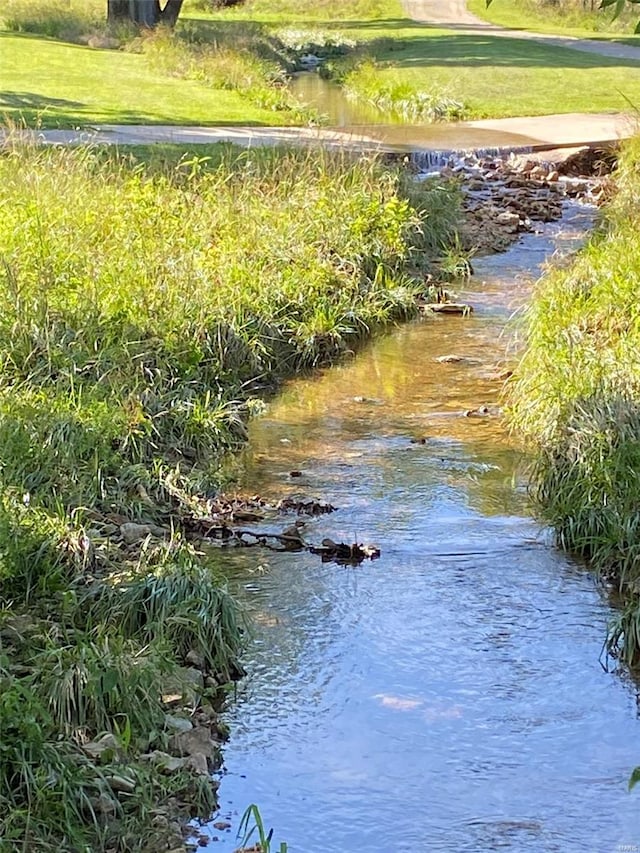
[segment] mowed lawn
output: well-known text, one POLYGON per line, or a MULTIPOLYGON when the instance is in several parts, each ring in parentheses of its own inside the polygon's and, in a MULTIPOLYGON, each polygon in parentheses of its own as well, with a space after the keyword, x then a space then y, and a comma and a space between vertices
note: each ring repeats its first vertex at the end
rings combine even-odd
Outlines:
POLYGON ((196 81, 180 79, 154 70, 145 56, 116 50, 96 49, 30 35, 0 32, 0 116, 44 127, 69 127, 98 123, 202 125, 244 124, 263 125, 287 123, 282 114, 254 106, 237 92, 224 89, 214 89, 196 81))
POLYGON ((634 29, 640 14, 631 7, 615 19, 610 8, 591 11, 575 6, 563 14, 560 9, 549 6, 536 6, 526 0, 496 0, 487 9, 486 0, 467 0, 467 8, 474 14, 488 21, 508 28, 523 29, 544 33, 556 33, 581 38, 618 41, 640 47, 640 36, 634 36, 634 29))
POLYGON ((389 65, 381 70, 381 76, 395 82, 403 81, 418 89, 442 93, 465 103, 470 117, 480 118, 577 112, 626 112, 631 104, 640 104, 640 62, 613 59, 583 52, 551 46, 516 38, 496 38, 479 33, 470 35, 424 28, 405 31, 397 44, 381 47, 376 57, 389 65))
MULTIPOLYGON (((338 31, 358 41, 368 42, 371 53, 382 65, 379 71, 381 81, 405 82, 419 90, 443 94, 464 102, 470 117, 478 118, 577 112, 618 112, 629 110, 629 103, 640 104, 640 62, 615 59, 515 38, 494 37, 481 33, 470 35, 426 26, 408 19, 396 0, 370 0, 371 18, 348 16, 348 2, 339 2, 342 20, 330 15, 326 0, 305 7, 300 3, 294 17, 293 3, 283 0, 255 0, 245 5, 210 15, 192 13, 196 18, 219 22, 249 20, 274 27, 293 25, 338 31)), ((362 12, 366 2, 354 0, 353 8, 362 12)), ((510 0, 496 0, 495 5, 510 5, 510 0)))
MULTIPOLYGON (((321 0, 309 6, 287 0, 250 0, 242 6, 206 15, 187 1, 183 20, 188 26, 205 25, 213 37, 228 25, 257 24, 276 32, 284 28, 336 30, 367 45, 366 52, 379 63, 376 73, 381 86, 402 82, 416 91, 447 96, 465 104, 467 117, 476 118, 575 112, 621 112, 640 102, 640 62, 613 59, 518 39, 496 38, 482 33, 468 34, 428 27, 407 19, 396 0, 321 0)), ((283 125, 305 121, 299 114, 263 108, 239 91, 209 86, 198 80, 175 77, 153 65, 148 56, 120 50, 97 49, 32 35, 0 31, 0 116, 31 125, 77 127, 99 123, 200 125, 283 125)))

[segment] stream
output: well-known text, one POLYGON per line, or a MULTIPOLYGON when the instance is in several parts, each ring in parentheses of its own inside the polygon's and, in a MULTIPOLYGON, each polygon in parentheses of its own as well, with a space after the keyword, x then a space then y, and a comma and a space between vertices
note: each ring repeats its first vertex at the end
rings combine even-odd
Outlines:
POLYGON ((305 71, 293 75, 289 83, 289 90, 300 102, 313 105, 331 128, 376 140, 385 146, 410 153, 424 149, 439 150, 446 152, 472 149, 489 151, 503 147, 526 148, 539 143, 539 139, 517 133, 475 127, 465 122, 415 123, 381 111, 372 105, 347 97, 342 87, 333 81, 322 78, 317 71, 305 71))
POLYGON ((354 568, 323 562, 313 554, 279 554, 246 549, 220 555, 232 589, 253 615, 255 636, 246 661, 249 672, 226 716, 231 731, 220 788, 220 811, 213 822, 230 821, 230 829, 209 828, 211 852, 237 849, 236 830, 245 807, 256 802, 276 841, 287 840, 290 853, 400 853, 501 850, 615 853, 640 849, 640 801, 626 790, 630 771, 640 760, 640 740, 635 687, 624 674, 606 671, 599 659, 611 607, 585 566, 552 547, 549 536, 529 515, 521 456, 498 417, 464 417, 464 410, 499 402, 506 351, 514 344, 509 318, 524 304, 545 258, 577 247, 592 223, 593 211, 573 204, 563 221, 546 226, 543 235, 528 235, 506 253, 474 260, 475 274, 460 294, 476 308, 469 318, 437 316, 401 326, 374 341, 348 362, 288 384, 262 417, 254 419, 244 461, 244 487, 272 498, 298 494, 330 501, 339 511, 308 521, 305 538, 376 543, 382 557, 354 568), (463 360, 443 363, 436 360, 450 354, 463 360))

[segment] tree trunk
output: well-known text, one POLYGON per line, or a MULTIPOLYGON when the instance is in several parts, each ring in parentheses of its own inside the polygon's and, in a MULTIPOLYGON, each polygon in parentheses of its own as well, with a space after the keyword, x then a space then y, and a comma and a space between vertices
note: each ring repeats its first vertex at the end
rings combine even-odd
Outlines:
POLYGON ((184 0, 167 0, 163 10, 162 10, 160 19, 163 24, 172 27, 176 25, 184 0))
POLYGON ((184 0, 167 0, 162 8, 159 0, 107 0, 107 18, 110 23, 121 21, 130 21, 141 26, 152 28, 161 23, 173 27, 177 22, 184 0))
POLYGON ((109 23, 114 23, 120 21, 129 19, 129 0, 108 0, 107 5, 107 19, 109 23))

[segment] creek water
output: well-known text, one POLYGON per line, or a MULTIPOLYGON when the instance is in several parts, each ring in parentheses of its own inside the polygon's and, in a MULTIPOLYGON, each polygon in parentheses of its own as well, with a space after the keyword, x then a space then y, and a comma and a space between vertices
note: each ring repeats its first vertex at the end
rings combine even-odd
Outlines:
POLYGON ((499 402, 503 364, 513 334, 507 320, 526 300, 539 267, 554 251, 571 249, 587 231, 593 214, 575 206, 564 220, 525 238, 507 253, 476 260, 476 273, 461 295, 476 308, 470 317, 437 317, 397 327, 343 364, 288 384, 263 416, 254 420, 244 462, 245 487, 273 498, 296 494, 330 500, 339 510, 308 522, 305 538, 377 543, 382 557, 354 568, 323 562, 312 554, 279 554, 248 549, 220 554, 232 588, 253 615, 255 636, 247 657, 248 674, 226 716, 233 735, 225 748, 218 820, 230 820, 229 831, 210 829, 209 851, 234 851, 239 819, 247 804, 258 803, 266 825, 296 853, 411 853, 418 851, 598 851, 640 850, 640 803, 625 787, 632 767, 640 761, 640 738, 635 687, 623 674, 605 671, 599 659, 611 609, 588 570, 552 546, 549 535, 530 518, 520 456, 499 417, 464 417, 464 410, 499 402), (463 361, 440 363, 443 355, 458 355, 463 361))
POLYGON ((383 112, 366 103, 348 98, 341 86, 329 80, 325 80, 316 72, 301 72, 291 78, 289 88, 293 95, 306 104, 312 104, 321 116, 326 118, 328 126, 375 140, 387 147, 411 153, 424 148, 448 151, 477 149, 490 151, 495 148, 508 146, 525 148, 538 143, 539 139, 520 134, 475 127, 465 122, 449 122, 416 124, 383 112))

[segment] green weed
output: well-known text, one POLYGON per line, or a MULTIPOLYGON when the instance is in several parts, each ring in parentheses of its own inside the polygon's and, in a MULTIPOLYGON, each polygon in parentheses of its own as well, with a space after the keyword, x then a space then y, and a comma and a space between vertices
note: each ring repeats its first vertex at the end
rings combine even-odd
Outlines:
POLYGON ((412 123, 459 120, 465 117, 465 105, 459 100, 442 93, 417 89, 414 84, 402 79, 392 79, 381 76, 379 64, 371 59, 365 59, 357 64, 342 76, 342 83, 348 96, 366 101, 385 113, 394 115, 412 123))
MULTIPOLYGON (((258 839, 258 849, 263 853, 269 853, 272 849, 272 843, 273 829, 266 831, 264 825, 261 813, 257 805, 252 804, 245 810, 240 824, 239 833, 243 833, 242 842, 243 847, 249 843, 256 832, 258 839)), ((277 853, 287 853, 289 847, 285 842, 281 842, 277 849, 277 853)))

